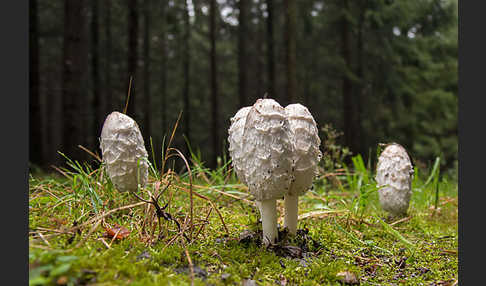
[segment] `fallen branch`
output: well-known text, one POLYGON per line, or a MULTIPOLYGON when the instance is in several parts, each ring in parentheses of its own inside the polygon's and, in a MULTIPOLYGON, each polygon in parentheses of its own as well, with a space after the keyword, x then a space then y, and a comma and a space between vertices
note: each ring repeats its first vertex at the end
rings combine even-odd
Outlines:
POLYGON ((61 234, 74 234, 74 232, 65 230, 61 230, 51 229, 42 227, 38 227, 35 229, 43 231, 53 232, 61 234))
POLYGON ((113 209, 107 212, 97 216, 89 220, 78 226, 71 228, 71 231, 76 230, 87 225, 91 225, 92 224, 96 221, 103 219, 108 216, 118 211, 129 209, 145 204, 145 202, 138 202, 133 204, 127 205, 113 209))
POLYGON ((30 244, 29 247, 38 248, 46 250, 54 250, 50 247, 49 247, 41 245, 30 244))
POLYGON ((101 237, 97 239, 100 240, 105 246, 106 247, 108 248, 106 249, 110 249, 111 248, 109 244, 102 238, 101 237))
POLYGON ((411 219, 411 217, 407 217, 400 219, 394 222, 389 224, 391 226, 395 225, 399 223, 407 221, 411 219))
POLYGON ((74 248, 77 248, 81 246, 88 238, 96 229, 99 225, 101 223, 102 219, 99 219, 95 224, 89 231, 87 235, 80 241, 78 242, 74 248))
POLYGON ((349 210, 326 210, 324 211, 313 211, 306 213, 303 214, 298 217, 298 220, 309 218, 321 218, 326 216, 330 214, 345 213, 349 212, 349 210))
POLYGON ((37 232, 37 233, 39 236, 44 242, 45 244, 46 242, 47 246, 51 247, 51 246, 50 244, 42 234, 41 232, 37 232))
POLYGON ((207 224, 208 223, 208 219, 211 213, 213 208, 210 208, 208 213, 206 217, 204 222, 202 224, 195 236, 194 238, 196 239, 202 230, 207 224))
POLYGON ((185 255, 186 253, 186 258, 187 258, 190 270, 191 284, 191 286, 194 285, 194 269, 193 264, 188 251, 187 248, 187 247, 183 240, 182 239, 182 243, 184 248, 185 255))

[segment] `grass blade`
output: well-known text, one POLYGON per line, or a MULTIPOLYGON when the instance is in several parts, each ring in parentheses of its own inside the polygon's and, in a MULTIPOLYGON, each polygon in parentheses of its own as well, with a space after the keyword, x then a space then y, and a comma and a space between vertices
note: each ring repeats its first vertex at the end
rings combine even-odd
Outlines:
POLYGON ((375 215, 374 217, 377 219, 387 232, 393 235, 394 236, 407 246, 408 249, 413 250, 415 249, 415 245, 402 236, 398 231, 394 229, 388 224, 379 218, 375 215))
POLYGON ((433 168, 428 178, 424 184, 423 187, 424 188, 430 183, 436 174, 439 166, 440 161, 440 157, 437 157, 433 166, 433 168))

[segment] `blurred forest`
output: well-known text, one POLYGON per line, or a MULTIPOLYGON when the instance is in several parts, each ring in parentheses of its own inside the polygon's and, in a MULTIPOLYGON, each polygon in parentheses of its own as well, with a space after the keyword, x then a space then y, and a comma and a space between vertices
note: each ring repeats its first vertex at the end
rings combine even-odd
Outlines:
MULTIPOLYGON (((284 106, 292 102, 307 105, 320 127, 330 124, 343 134, 339 143, 366 158, 376 150, 377 143, 395 141, 405 146, 417 163, 430 163, 440 154, 443 169, 457 170, 458 50, 458 27, 457 0, 127 0, 30 0, 30 165, 46 169, 64 162, 59 150, 72 159, 94 161, 79 145, 100 153, 98 140, 105 117, 112 111, 123 111, 131 77, 133 78, 127 114, 137 121, 143 134, 147 149, 151 154, 150 137, 157 158, 161 156, 162 137, 170 133, 181 111, 182 115, 175 139, 175 146, 187 152, 185 136, 194 151, 199 151, 206 166, 216 167, 218 157, 227 152, 226 138, 231 116, 241 107, 251 105, 266 94, 284 106)), ((320 138, 325 141, 327 135, 321 129, 320 138)))

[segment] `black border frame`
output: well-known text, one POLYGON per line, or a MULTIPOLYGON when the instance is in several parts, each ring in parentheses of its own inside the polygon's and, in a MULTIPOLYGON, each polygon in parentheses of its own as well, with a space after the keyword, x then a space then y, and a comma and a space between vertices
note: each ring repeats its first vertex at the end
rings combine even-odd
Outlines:
POLYGON ((9 285, 28 285, 28 279, 28 157, 29 153, 28 144, 28 100, 29 84, 28 67, 29 63, 28 42, 29 31, 28 26, 29 22, 28 17, 28 1, 4 1, 2 6, 0 21, 2 69, 1 79, 2 107, 0 119, 0 125, 3 130, 0 139, 2 143, 2 188, 1 192, 3 196, 0 216, 2 220, 2 244, 3 251, 2 284, 9 285))

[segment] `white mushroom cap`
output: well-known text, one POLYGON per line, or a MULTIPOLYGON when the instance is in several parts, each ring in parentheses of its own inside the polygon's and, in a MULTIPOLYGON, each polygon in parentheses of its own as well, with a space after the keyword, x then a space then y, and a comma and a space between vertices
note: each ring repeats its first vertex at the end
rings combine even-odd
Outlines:
POLYGON ((244 169, 245 180, 251 194, 254 195, 257 201, 280 198, 289 190, 290 184, 292 177, 292 144, 289 137, 289 123, 286 117, 284 108, 273 99, 258 99, 249 111, 246 119, 243 137, 243 153, 246 160, 243 160, 241 169, 244 169))
POLYGON ((262 217, 262 224, 264 243, 273 242, 278 238, 277 223, 276 200, 284 197, 285 207, 284 225, 292 235, 297 232, 298 210, 298 196, 302 194, 310 187, 317 172, 317 165, 322 155, 319 149, 320 142, 316 123, 307 108, 300 104, 289 104, 285 109, 272 99, 258 99, 252 107, 245 107, 239 110, 231 120, 231 125, 228 131, 229 135, 228 140, 230 144, 229 149, 236 172, 241 181, 247 185, 251 194, 255 197, 262 217))
POLYGON ((378 190, 380 203, 383 209, 389 212, 393 215, 405 214, 407 211, 412 192, 411 184, 413 177, 413 169, 410 158, 405 149, 400 145, 396 143, 391 143, 382 152, 379 157, 377 165, 376 179, 378 187, 382 187, 378 190))
POLYGON ((143 187, 147 181, 148 175, 148 164, 146 161, 148 155, 144 145, 144 141, 138 126, 136 122, 128 116, 119 112, 113 112, 106 118, 101 132, 100 145, 102 152, 103 161, 105 165, 107 173, 117 189, 122 192, 127 191, 136 191, 138 183, 143 187))
POLYGON ((294 179, 291 184, 289 194, 294 196, 304 194, 311 186, 313 180, 317 174, 318 170, 317 165, 323 155, 319 149, 321 141, 318 135, 317 125, 313 117, 307 108, 300 104, 289 104, 285 109, 289 123, 291 136, 290 136, 293 146, 293 153, 294 169, 293 171, 294 179))
POLYGON ((229 136, 228 135, 229 146, 228 150, 232 159, 232 164, 235 170, 238 177, 242 183, 246 184, 244 170, 242 161, 245 160, 245 154, 243 151, 243 137, 246 118, 251 108, 251 106, 241 108, 230 120, 232 124, 228 130, 229 136))

